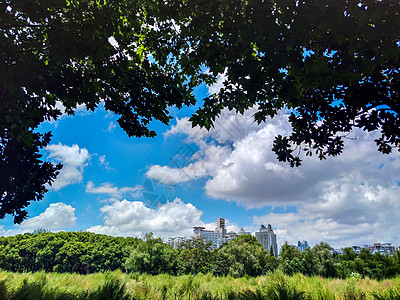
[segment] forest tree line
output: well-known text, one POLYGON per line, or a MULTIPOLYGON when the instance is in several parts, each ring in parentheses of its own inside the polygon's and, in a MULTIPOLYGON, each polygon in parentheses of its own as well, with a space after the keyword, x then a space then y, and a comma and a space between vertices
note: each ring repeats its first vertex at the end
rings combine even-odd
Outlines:
POLYGON ((334 255, 330 253, 331 248, 328 244, 322 242, 313 247, 301 252, 287 244, 283 245, 278 258, 263 250, 263 246, 252 235, 244 235, 232 240, 218 249, 210 250, 210 245, 199 239, 185 240, 177 250, 151 234, 146 234, 143 239, 128 237, 115 237, 87 232, 45 232, 34 234, 26 234, 7 237, 0 237, 0 269, 15 272, 34 272, 38 271, 79 273, 84 274, 118 270, 155 275, 159 274, 182 275, 186 274, 211 273, 216 276, 224 276, 229 275, 233 277, 258 276, 279 270, 289 275, 300 273, 309 276, 315 275, 330 278, 367 277, 377 279, 390 278, 400 274, 400 248, 393 256, 383 255, 378 253, 372 254, 365 249, 358 254, 354 253, 353 248, 345 248, 342 255, 334 255))

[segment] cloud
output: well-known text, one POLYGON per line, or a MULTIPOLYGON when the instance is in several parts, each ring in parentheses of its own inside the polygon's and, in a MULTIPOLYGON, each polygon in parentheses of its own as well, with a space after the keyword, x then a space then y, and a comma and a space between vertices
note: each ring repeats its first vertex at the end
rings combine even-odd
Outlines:
MULTIPOLYGON (((62 114, 59 118, 59 119, 64 117, 68 116, 68 115, 65 110, 67 110, 61 101, 56 101, 55 104, 55 108, 59 109, 60 110, 62 114)), ((80 112, 86 112, 87 110, 86 105, 84 104, 79 104, 76 106, 75 113, 80 112)))
POLYGON ((157 165, 151 166, 146 174, 148 177, 166 184, 175 184, 210 176, 215 176, 222 165, 229 164, 228 158, 231 154, 235 142, 243 138, 253 130, 258 128, 257 124, 250 118, 255 111, 249 110, 243 115, 238 115, 232 111, 226 111, 215 121, 215 127, 208 131, 206 129, 192 126, 188 118, 177 119, 177 124, 164 134, 165 138, 175 135, 186 135, 187 137, 179 148, 175 156, 172 158, 169 166, 163 166, 157 165))
POLYGON ((335 185, 328 187, 324 194, 316 201, 304 202, 299 208, 298 212, 288 213, 272 213, 259 217, 254 217, 254 224, 272 224, 278 237, 278 241, 281 246, 286 241, 292 244, 296 244, 298 240, 307 240, 311 246, 324 241, 335 247, 370 244, 377 242, 391 242, 397 245, 400 226, 398 219, 400 211, 400 204, 396 198, 400 191, 400 186, 395 186, 385 189, 368 186, 359 186, 357 188, 345 183, 339 187, 335 185))
POLYGON ((141 194, 142 187, 141 186, 131 187, 125 187, 119 188, 114 186, 110 183, 106 182, 97 187, 95 187, 93 182, 89 181, 86 186, 85 192, 92 194, 103 194, 112 196, 118 198, 122 197, 125 194, 130 194, 132 198, 133 197, 136 198, 140 196, 141 194))
MULTIPOLYGON (((355 129, 352 135, 356 140, 345 140, 345 150, 341 156, 320 161, 317 157, 304 157, 303 167, 297 168, 292 168, 286 163, 279 162, 271 150, 274 138, 279 134, 289 135, 291 128, 286 114, 282 113, 259 126, 254 122, 252 116, 257 109, 253 108, 248 111, 242 116, 225 110, 217 121, 215 127, 206 134, 202 134, 200 139, 196 137, 196 128, 190 129, 188 120, 178 122, 166 135, 181 133, 187 135, 190 141, 198 146, 199 150, 190 154, 187 158, 188 164, 164 166, 156 165, 149 169, 147 176, 160 181, 173 179, 176 183, 203 178, 207 178, 205 190, 210 197, 234 201, 249 207, 261 207, 267 205, 291 204, 308 201, 312 198, 317 199, 327 184, 351 178, 351 184, 357 185, 388 186, 395 184, 400 181, 400 175, 397 171, 400 166, 400 154, 383 155, 377 151, 374 141, 376 133, 368 133, 355 129)), ((192 145, 187 141, 187 145, 192 145)))
MULTIPOLYGON (((77 104, 75 109, 74 110, 74 114, 79 113, 89 113, 89 111, 86 106, 85 104, 77 104)), ((63 117, 68 116, 65 111, 65 107, 61 101, 56 101, 55 107, 57 108, 61 111, 62 115, 61 117, 63 117)))
POLYGON ((110 121, 108 126, 106 130, 106 132, 110 132, 110 133, 114 131, 117 126, 113 121, 110 121))
POLYGON ((320 161, 317 157, 304 157, 303 165, 298 168, 292 168, 286 163, 279 162, 272 151, 273 141, 278 134, 290 135, 291 129, 286 112, 282 112, 275 117, 257 126, 252 117, 258 108, 253 107, 242 115, 224 110, 209 133, 196 127, 192 128, 187 118, 181 119, 164 135, 167 137, 180 134, 186 136, 184 143, 197 150, 185 156, 188 164, 171 164, 167 166, 152 166, 147 173, 148 177, 164 182, 169 180, 176 183, 205 178, 204 191, 211 198, 235 202, 247 208, 278 207, 292 206, 298 211, 294 213, 270 215, 254 221, 265 223, 271 217, 270 223, 279 230, 282 235, 294 241, 305 239, 317 242, 324 240, 336 243, 340 240, 348 242, 366 240, 378 236, 387 241, 395 241, 399 238, 395 233, 400 231, 400 222, 394 217, 400 213, 400 207, 395 200, 400 191, 399 185, 400 179, 400 153, 396 152, 386 155, 378 152, 374 140, 379 136, 379 132, 368 133, 355 128, 348 138, 344 138, 345 148, 341 156, 320 161), (281 223, 280 219, 291 218, 286 225, 281 223))
POLYGON ((201 226, 204 224, 200 219, 202 212, 190 203, 186 204, 177 197, 174 201, 165 203, 154 209, 146 207, 144 203, 139 201, 127 201, 129 200, 116 201, 109 205, 102 206, 101 211, 104 215, 104 224, 93 226, 86 230, 88 231, 116 236, 141 236, 145 233, 152 232, 157 236, 167 237, 180 236, 191 236, 193 226, 201 226))
POLYGON ((70 205, 60 202, 50 204, 48 208, 44 212, 39 215, 35 217, 29 218, 24 221, 19 225, 14 225, 14 228, 6 230, 4 225, 0 225, 0 236, 12 236, 29 232, 32 233, 36 229, 45 228, 51 231, 56 231, 68 229, 76 224, 75 209, 70 205))
MULTIPOLYGON (((277 236, 278 249, 286 242, 290 244, 297 244, 297 241, 307 240, 308 244, 312 247, 322 241, 327 242, 332 246, 337 248, 355 245, 359 245, 370 244, 378 241, 376 231, 379 227, 365 223, 361 223, 351 227, 331 219, 315 218, 304 213, 296 214, 289 213, 287 214, 270 214, 263 217, 259 217, 255 218, 255 222, 262 224, 272 224, 277 236), (293 219, 295 220, 283 223, 282 219, 293 219)), ((386 242, 389 240, 380 240, 386 242)))
POLYGON ((92 155, 97 155, 98 157, 98 165, 103 168, 107 170, 114 171, 118 171, 114 169, 115 168, 110 167, 110 164, 108 160, 107 162, 106 155, 102 155, 94 154, 92 155))
MULTIPOLYGON (((68 115, 65 110, 67 109, 65 107, 61 101, 56 101, 54 107, 51 107, 58 109, 61 113, 61 115, 56 119, 58 120, 51 119, 53 120, 44 121, 53 124, 56 128, 58 125, 58 121, 72 115, 68 115)), ((74 111, 74 115, 80 114, 79 115, 85 114, 89 114, 90 112, 87 108, 85 104, 77 104, 77 105, 74 111)))
POLYGON ((110 162, 106 161, 106 155, 101 155, 103 156, 99 156, 99 165, 105 167, 107 169, 109 169, 109 163, 110 162))
POLYGON ((185 182, 196 179, 202 178, 213 172, 213 168, 221 164, 224 160, 229 151, 226 147, 215 145, 212 146, 208 146, 197 152, 192 157, 185 156, 185 153, 175 155, 171 160, 171 166, 163 166, 157 165, 151 166, 146 174, 148 177, 168 185, 174 185, 178 183, 185 182))
POLYGON ((78 145, 68 146, 60 144, 53 144, 46 147, 46 149, 49 153, 47 157, 56 163, 62 163, 63 167, 56 179, 53 183, 51 188, 57 191, 58 190, 68 185, 78 183, 83 180, 83 175, 84 169, 87 165, 90 158, 89 153, 86 148, 81 148, 80 149, 78 145))
POLYGON ((217 79, 215 83, 209 86, 207 86, 208 90, 208 94, 210 95, 217 94, 223 86, 224 81, 228 80, 227 79, 226 71, 225 73, 219 74, 217 75, 217 79))
POLYGON ((25 230, 28 229, 46 228, 50 230, 59 230, 68 228, 74 226, 76 220, 75 213, 75 209, 70 205, 60 202, 58 203, 52 203, 44 212, 37 216, 32 218, 28 219, 21 223, 20 228, 25 230))

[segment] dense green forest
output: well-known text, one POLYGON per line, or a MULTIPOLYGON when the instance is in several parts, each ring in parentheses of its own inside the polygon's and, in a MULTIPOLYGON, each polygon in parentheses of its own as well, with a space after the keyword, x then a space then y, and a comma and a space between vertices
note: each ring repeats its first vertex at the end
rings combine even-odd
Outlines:
POLYGON ((264 251, 262 246, 252 235, 245 235, 233 240, 216 250, 209 250, 209 245, 198 239, 188 240, 182 244, 179 249, 174 249, 159 238, 155 238, 151 233, 146 235, 143 239, 128 237, 114 237, 87 232, 44 232, 35 234, 26 234, 0 238, 0 268, 7 271, 18 272, 34 272, 38 271, 53 272, 66 272, 83 274, 119 270, 130 273, 145 273, 151 275, 163 274, 178 275, 204 273, 210 273, 216 276, 224 276, 228 275, 236 278, 246 276, 258 276, 278 270, 288 275, 299 273, 309 276, 317 275, 328 278, 346 278, 350 277, 378 279, 391 278, 400 274, 400 249, 393 256, 373 254, 364 249, 360 254, 355 254, 351 248, 346 248, 343 255, 332 255, 328 244, 322 242, 302 253, 286 243, 281 249, 279 259, 264 251))

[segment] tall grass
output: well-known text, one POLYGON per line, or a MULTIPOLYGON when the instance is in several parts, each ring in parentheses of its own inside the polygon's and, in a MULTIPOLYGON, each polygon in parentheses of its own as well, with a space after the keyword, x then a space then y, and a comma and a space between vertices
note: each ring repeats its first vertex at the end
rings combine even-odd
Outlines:
POLYGON ((391 280, 380 281, 352 278, 344 280, 334 279, 326 279, 319 277, 309 277, 299 274, 288 276, 278 272, 259 277, 253 277, 233 278, 229 276, 225 277, 215 277, 210 274, 187 275, 181 276, 162 275, 152 276, 144 274, 126 274, 119 271, 86 275, 49 273, 13 273, 0 271, 0 300, 22 300, 26 299, 33 300, 59 300, 63 299, 86 300, 92 299, 97 300, 122 299, 120 300, 138 299, 209 300, 258 299, 277 300, 282 299, 289 300, 294 299, 339 300, 400 299, 400 276, 391 280))

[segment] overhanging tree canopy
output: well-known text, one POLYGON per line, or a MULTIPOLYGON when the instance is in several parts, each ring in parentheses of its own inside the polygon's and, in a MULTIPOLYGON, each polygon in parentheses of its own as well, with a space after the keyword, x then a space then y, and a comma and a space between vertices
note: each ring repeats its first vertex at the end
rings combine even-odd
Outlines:
POLYGON ((35 129, 43 120, 56 119, 60 113, 54 106, 59 100, 70 114, 79 103, 93 110, 103 100, 105 108, 119 115, 119 125, 131 136, 155 136, 147 126, 154 119, 167 123, 170 119, 168 107, 195 104, 191 89, 203 82, 211 83, 216 80, 216 74, 225 73, 226 81, 219 93, 204 99, 204 104, 191 119, 193 124, 210 128, 222 109, 226 108, 242 112, 255 105, 259 106, 254 121, 262 122, 283 108, 293 109, 289 119, 294 129, 290 137, 277 137, 273 149, 280 160, 298 166, 301 160, 294 150, 296 146, 306 150, 308 155, 314 152, 322 159, 327 155, 339 155, 343 148, 342 135, 357 127, 368 131, 381 130, 382 136, 377 140, 378 150, 385 153, 399 147, 400 33, 400 2, 375 0, 349 1, 340 0, 288 1, 233 0, 149 1, 142 0, 104 1, 33 0, 15 1, 8 0, 0 3, 0 189, 1 196, 0 218, 12 213, 19 224, 24 219, 29 201, 41 199, 46 190, 45 184, 53 181, 61 167, 42 161, 38 152, 50 142, 50 134, 37 133, 35 129))
POLYGON ((33 200, 40 200, 46 191, 46 184, 51 184, 62 166, 41 161, 39 151, 50 142, 50 133, 43 134, 34 132, 38 125, 45 120, 56 119, 61 113, 56 108, 56 100, 65 105, 67 113, 72 113, 78 104, 85 104, 87 108, 93 110, 103 100, 105 108, 119 115, 119 123, 129 136, 154 136, 155 132, 148 129, 147 125, 153 118, 167 124, 171 117, 168 112, 168 107, 194 104, 194 98, 173 64, 157 64, 149 59, 143 39, 155 21, 148 12, 154 3, 147 5, 145 1, 61 1, 26 0, 22 1, 3 1, 0 5, 0 157, 0 219, 7 214, 14 214, 16 223, 21 223, 28 213, 23 209, 33 200))
POLYGON ((342 136, 357 127, 367 131, 380 130, 382 134, 376 141, 380 152, 389 153, 394 148, 399 149, 400 119, 399 93, 400 87, 400 3, 396 1, 363 0, 359 1, 337 0, 294 1, 290 0, 268 1, 251 0, 247 1, 187 1, 187 13, 184 9, 180 36, 187 42, 187 57, 180 57, 183 68, 189 73, 203 64, 207 66, 212 74, 225 73, 227 79, 222 90, 217 94, 205 99, 205 104, 191 119, 193 123, 209 128, 224 107, 242 112, 253 105, 258 105, 258 111, 254 117, 257 122, 265 121, 267 116, 274 116, 281 108, 288 108, 293 110, 290 116, 293 132, 290 137, 277 137, 273 149, 281 161, 287 161, 298 167, 301 161, 292 146, 302 147, 310 156, 313 151, 322 159, 327 155, 335 156, 341 153, 343 148, 342 136))

